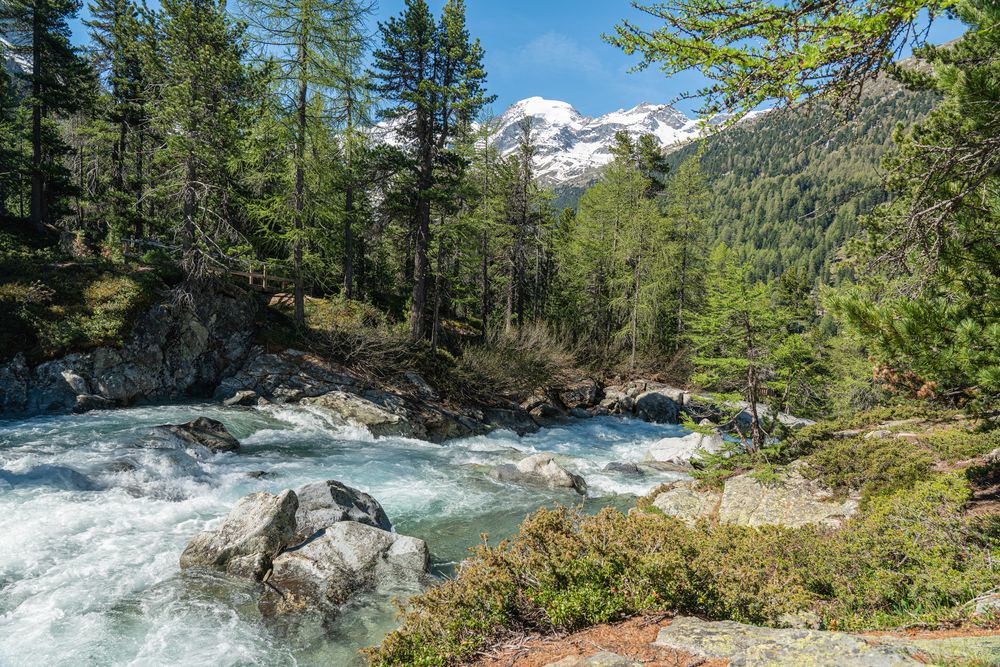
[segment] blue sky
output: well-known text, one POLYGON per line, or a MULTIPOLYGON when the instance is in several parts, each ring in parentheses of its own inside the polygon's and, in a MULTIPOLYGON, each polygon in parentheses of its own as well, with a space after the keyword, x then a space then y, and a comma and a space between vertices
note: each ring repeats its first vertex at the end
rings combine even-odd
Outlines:
MULTIPOLYGON (((686 74, 668 79, 654 68, 637 74, 629 72, 635 61, 601 40, 601 34, 609 32, 622 17, 643 18, 626 0, 467 0, 469 29, 480 38, 485 49, 490 91, 498 96, 493 109, 498 113, 520 99, 535 95, 569 102, 583 114, 594 116, 637 105, 642 102, 667 103, 684 91, 696 89, 700 81, 696 74, 686 74)), ((961 33, 961 24, 940 19, 932 28, 932 41, 938 43, 953 39, 961 33)), ((400 12, 405 0, 381 0, 374 20, 383 20, 400 12)), ((445 0, 430 0, 433 10, 439 11, 445 0)), ((688 112, 696 105, 691 101, 677 105, 688 112)), ((77 30, 77 41, 85 39, 82 30, 77 30)))

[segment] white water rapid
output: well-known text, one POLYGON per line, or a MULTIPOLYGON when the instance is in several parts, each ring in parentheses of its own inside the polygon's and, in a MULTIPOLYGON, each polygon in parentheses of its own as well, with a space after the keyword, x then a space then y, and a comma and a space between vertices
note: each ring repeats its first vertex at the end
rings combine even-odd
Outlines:
POLYGON ((265 621, 257 611, 255 586, 219 575, 179 571, 177 559, 190 537, 223 518, 239 497, 259 489, 273 492, 331 478, 368 492, 383 504, 396 530, 428 541, 436 574, 448 574, 485 531, 493 541, 512 534, 525 513, 556 502, 578 504, 579 495, 500 484, 489 479, 486 466, 517 460, 534 451, 555 451, 567 468, 583 475, 589 484, 587 511, 610 505, 626 509, 634 498, 676 474, 649 475, 639 479, 601 471, 609 461, 640 461, 652 441, 686 432, 683 428, 608 418, 581 421, 521 438, 505 431, 439 444, 400 438, 373 439, 365 430, 333 426, 322 414, 302 407, 227 408, 211 405, 180 405, 0 422, 0 666, 317 665, 347 667, 362 664, 357 649, 377 643, 396 621, 392 601, 373 595, 356 600, 333 623, 305 617, 291 621, 265 621), (148 446, 150 426, 185 422, 202 414, 222 421, 243 445, 241 453, 197 457, 182 449, 148 446))

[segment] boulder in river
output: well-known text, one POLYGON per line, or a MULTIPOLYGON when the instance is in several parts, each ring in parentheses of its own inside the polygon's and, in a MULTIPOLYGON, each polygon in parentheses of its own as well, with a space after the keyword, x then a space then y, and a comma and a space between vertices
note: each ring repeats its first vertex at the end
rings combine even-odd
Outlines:
POLYGON ((645 392, 636 397, 633 409, 636 416, 645 421, 656 423, 667 423, 674 424, 678 423, 682 406, 683 394, 680 390, 661 389, 645 392))
POLYGON ((188 544, 180 558, 181 568, 206 567, 221 570, 233 575, 259 580, 271 569, 273 559, 289 544, 294 541, 296 530, 296 514, 299 504, 296 494, 289 489, 276 496, 261 491, 241 498, 218 529, 200 533, 188 544))
POLYGON ((370 495, 334 480, 329 480, 306 485, 296 491, 299 503, 296 515, 296 530, 300 539, 305 539, 328 526, 344 521, 352 521, 372 526, 385 531, 392 531, 392 526, 382 506, 370 495))
POLYGON ((216 420, 205 417, 200 417, 186 424, 158 426, 157 430, 168 433, 189 444, 203 446, 214 452, 234 452, 239 450, 240 444, 238 440, 228 432, 223 424, 216 420))
POLYGON ((670 467, 690 467, 692 460, 697 458, 700 452, 717 453, 722 450, 725 444, 723 437, 717 433, 706 434, 695 432, 681 437, 672 437, 661 439, 652 445, 645 458, 645 462, 654 466, 658 464, 670 467))
POLYGON ((330 412, 349 423, 364 426, 375 436, 412 436, 412 427, 405 419, 370 400, 354 394, 342 391, 332 391, 317 397, 302 399, 301 404, 318 407, 330 412))
POLYGON ((548 453, 540 453, 528 457, 515 464, 503 464, 495 467, 492 472, 493 477, 499 481, 538 486, 542 486, 554 489, 571 489, 582 495, 586 495, 587 485, 583 477, 567 471, 556 462, 553 455, 548 453))
POLYGON ((621 462, 615 461, 609 463, 604 466, 603 471, 606 472, 616 473, 628 476, 641 477, 646 473, 636 464, 632 462, 621 462))
POLYGON ((277 496, 266 493, 255 493, 240 499, 219 529, 201 533, 191 540, 181 557, 181 568, 205 567, 266 583, 265 594, 259 603, 264 613, 286 613, 316 607, 328 614, 357 592, 374 588, 415 590, 428 570, 430 554, 423 540, 391 532, 391 524, 379 503, 369 495, 333 480, 303 486, 298 493, 287 489, 277 496))
POLYGON ((418 585, 429 567, 429 552, 423 540, 390 532, 356 521, 341 521, 324 528, 299 545, 288 548, 274 560, 272 573, 268 580, 268 591, 261 603, 265 613, 296 611, 309 606, 342 605, 356 592, 373 589, 395 589, 418 585))

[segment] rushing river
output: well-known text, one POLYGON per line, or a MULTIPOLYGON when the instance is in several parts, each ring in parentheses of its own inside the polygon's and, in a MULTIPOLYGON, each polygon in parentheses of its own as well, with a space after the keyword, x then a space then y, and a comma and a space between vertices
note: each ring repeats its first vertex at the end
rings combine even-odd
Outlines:
POLYGON ((506 431, 439 444, 399 438, 374 439, 363 430, 333 426, 320 413, 301 408, 244 409, 181 405, 0 422, 0 666, 214 665, 317 665, 345 667, 361 664, 357 649, 377 643, 396 620, 391 600, 374 595, 358 599, 331 624, 307 617, 284 623, 263 620, 257 611, 255 586, 214 574, 178 571, 178 557, 191 536, 220 522, 239 497, 256 490, 274 491, 332 478, 368 492, 382 503, 397 531, 427 540, 437 575, 448 575, 485 531, 494 539, 510 535, 527 512, 557 502, 579 504, 578 495, 503 485, 488 479, 487 466, 517 460, 532 451, 550 451, 565 456, 564 466, 583 475, 589 484, 587 511, 610 505, 622 508, 671 475, 630 478, 601 470, 609 461, 639 461, 653 440, 685 433, 684 428, 605 418, 582 421, 521 438, 506 431), (148 446, 151 425, 185 422, 201 414, 221 420, 243 444, 241 453, 196 457, 181 449, 148 446))

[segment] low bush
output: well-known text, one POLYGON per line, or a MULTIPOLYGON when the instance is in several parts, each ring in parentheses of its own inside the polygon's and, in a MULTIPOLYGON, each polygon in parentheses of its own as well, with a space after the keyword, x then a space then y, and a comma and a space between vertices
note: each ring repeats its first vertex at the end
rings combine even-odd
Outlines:
POLYGON ((863 497, 888 494, 898 490, 909 488, 917 482, 929 478, 936 458, 927 450, 909 441, 895 438, 866 439, 861 436, 827 441, 806 458, 811 468, 828 487, 843 493, 860 492, 863 497))
POLYGON ((574 357, 543 324, 532 324, 491 334, 486 341, 466 344, 461 350, 452 373, 455 391, 473 399, 491 400, 499 396, 521 399, 540 387, 557 383, 567 378, 567 371, 575 367, 574 357))
POLYGON ((514 539, 479 547, 455 578, 412 599, 400 627, 367 655, 372 665, 453 665, 515 634, 528 631, 570 630, 651 610, 671 610, 745 622, 781 625, 785 615, 809 611, 818 615, 826 627, 846 629, 881 628, 916 621, 933 622, 956 617, 962 604, 1000 584, 1000 570, 994 562, 1000 553, 995 534, 974 527, 961 513, 969 494, 965 479, 952 474, 918 482, 910 489, 874 499, 840 531, 816 528, 748 528, 702 524, 692 528, 657 513, 637 512, 627 516, 610 509, 590 518, 566 509, 541 510, 527 518, 514 539))

